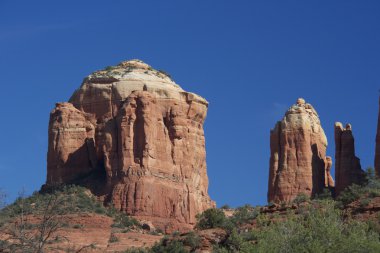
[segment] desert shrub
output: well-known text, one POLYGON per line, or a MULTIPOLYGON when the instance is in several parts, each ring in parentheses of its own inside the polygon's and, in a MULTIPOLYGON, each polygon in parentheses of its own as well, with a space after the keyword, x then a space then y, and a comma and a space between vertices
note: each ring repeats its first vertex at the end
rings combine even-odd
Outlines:
POLYGON ((253 252, 254 248, 254 245, 252 244, 238 233, 236 229, 232 229, 227 238, 222 244, 221 246, 229 252, 239 252, 246 253, 253 252))
POLYGON ((139 248, 133 248, 129 249, 123 252, 126 253, 149 253, 150 251, 149 249, 139 248))
POLYGON ((256 248, 257 252, 380 252, 380 246, 379 235, 369 228, 368 224, 363 222, 349 221, 344 221, 340 210, 335 207, 334 201, 320 202, 318 208, 310 206, 307 212, 301 215, 288 217, 282 222, 273 223, 269 226, 263 228, 261 232, 257 234, 258 243, 256 248))
POLYGON ((10 247, 10 243, 5 240, 0 240, 0 252, 5 249, 9 249, 10 247))
POLYGON ((183 241, 183 244, 190 247, 192 251, 196 249, 199 248, 201 242, 201 238, 195 233, 193 232, 189 232, 185 237, 183 241))
POLYGON ((213 251, 211 252, 216 253, 229 253, 229 251, 221 245, 213 245, 213 251))
POLYGON ((160 242, 156 243, 151 249, 150 252, 153 253, 187 253, 189 252, 184 246, 183 242, 182 242, 178 240, 170 240, 166 238, 163 238, 160 242))
POLYGON ((337 198, 338 201, 344 206, 345 206, 359 199, 360 198, 372 198, 380 196, 380 180, 376 177, 373 169, 372 168, 368 168, 365 173, 365 177, 362 184, 360 185, 354 184, 348 187, 343 191, 341 192, 337 198))
POLYGON ((267 214, 262 214, 260 213, 256 218, 257 225, 259 228, 268 226, 272 223, 270 219, 267 214))
POLYGON ((79 229, 83 228, 83 225, 81 224, 74 224, 72 227, 75 229, 79 229))
POLYGON ((371 201, 371 199, 369 198, 363 198, 361 199, 360 200, 360 205, 361 207, 365 207, 369 205, 371 201))
POLYGON ((119 241, 118 237, 116 237, 112 232, 111 235, 109 239, 109 243, 111 243, 118 242, 119 241))
POLYGON ((365 191, 364 187, 354 184, 348 187, 343 191, 340 193, 337 199, 339 201, 345 206, 360 198, 364 193, 365 191))
POLYGON ((103 214, 107 212, 107 209, 90 194, 87 189, 79 186, 64 186, 59 188, 58 188, 51 192, 46 193, 34 192, 31 196, 27 197, 22 196, 16 199, 16 201, 10 205, 7 206, 1 210, 0 214, 7 215, 14 217, 18 215, 22 212, 25 214, 36 214, 44 208, 48 203, 52 197, 60 199, 60 207, 57 211, 59 215, 67 214, 71 213, 92 212, 101 213, 103 214), (20 206, 24 206, 21 211, 20 206))
POLYGON ((380 235, 380 223, 378 221, 374 220, 370 220, 366 221, 366 222, 369 231, 380 235))
POLYGON ((216 227, 224 228, 229 222, 224 213, 222 210, 214 208, 210 208, 212 209, 208 209, 201 214, 196 215, 197 222, 196 227, 200 229, 218 228, 216 227))
POLYGON ((304 193, 300 193, 293 201, 294 204, 298 205, 302 203, 307 202, 310 200, 310 197, 304 193))
POLYGON ((246 223, 256 218, 259 214, 259 210, 249 205, 245 205, 245 206, 237 208, 233 216, 230 218, 232 223, 236 225, 241 225, 246 223))
POLYGON ((115 66, 106 66, 104 69, 104 70, 109 71, 110 71, 116 68, 115 66))
POLYGON ((171 75, 167 72, 163 70, 158 70, 158 72, 170 78, 171 78, 171 75))
POLYGON ((112 225, 112 227, 120 228, 122 229, 129 228, 134 226, 138 227, 142 226, 140 224, 135 218, 131 217, 124 213, 120 212, 113 212, 113 213, 112 217, 114 218, 114 222, 112 225))
POLYGON ((332 200, 333 198, 331 191, 329 189, 325 188, 322 192, 316 195, 314 199, 319 200, 332 200))
POLYGON ((173 237, 176 237, 180 235, 180 233, 177 229, 176 231, 173 231, 172 234, 173 237))
POLYGON ((219 208, 225 210, 231 209, 231 207, 227 204, 224 205, 219 208))

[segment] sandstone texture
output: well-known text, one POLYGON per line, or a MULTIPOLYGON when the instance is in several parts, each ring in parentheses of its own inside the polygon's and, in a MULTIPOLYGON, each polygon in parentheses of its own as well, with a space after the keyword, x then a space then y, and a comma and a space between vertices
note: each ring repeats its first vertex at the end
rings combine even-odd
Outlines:
POLYGON ((345 128, 343 128, 342 123, 336 121, 334 130, 335 142, 335 174, 336 184, 335 191, 337 195, 348 186, 352 184, 360 184, 364 179, 364 171, 361 169, 360 160, 355 154, 355 149, 354 138, 352 132, 352 128, 350 124, 347 124, 345 128))
POLYGON ((332 162, 332 158, 330 156, 326 156, 325 163, 325 187, 327 188, 334 189, 335 187, 335 183, 333 178, 330 172, 331 172, 332 162))
POLYGON ((50 116, 47 174, 46 188, 61 184, 78 183, 86 186, 106 204, 113 204, 116 208, 136 217, 153 222, 154 226, 169 231, 192 227, 195 222, 195 215, 215 205, 208 195, 208 181, 206 165, 205 140, 203 126, 207 111, 208 103, 205 99, 193 93, 186 92, 164 72, 155 70, 140 60, 130 60, 94 73, 85 78, 80 88, 74 92, 68 103, 58 103, 50 116))
POLYGON ((318 115, 314 108, 310 104, 306 103, 304 99, 300 98, 294 105, 290 107, 281 121, 277 122, 274 128, 270 133, 270 146, 271 152, 269 173, 268 196, 268 201, 277 203, 282 202, 289 202, 293 200, 300 194, 305 194, 311 197, 318 193, 322 192, 325 187, 333 187, 334 183, 329 171, 331 167, 331 159, 326 157, 327 140, 318 115))

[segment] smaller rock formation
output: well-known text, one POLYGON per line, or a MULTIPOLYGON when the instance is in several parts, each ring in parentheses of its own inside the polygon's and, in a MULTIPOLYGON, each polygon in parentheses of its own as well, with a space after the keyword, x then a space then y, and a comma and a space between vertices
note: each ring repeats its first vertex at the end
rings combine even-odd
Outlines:
POLYGON ((341 122, 335 122, 335 148, 335 174, 336 184, 335 191, 337 195, 348 186, 352 184, 360 184, 364 179, 364 171, 361 169, 360 160, 355 154, 355 150, 354 139, 352 132, 352 127, 348 123, 344 129, 341 122))
POLYGON ((331 187, 335 184, 330 174, 331 162, 326 156, 327 139, 321 125, 318 114, 314 109, 311 104, 306 103, 304 99, 299 98, 296 103, 288 109, 284 118, 275 125, 270 134, 270 146, 271 150, 269 180, 268 191, 268 201, 278 203, 283 201, 288 202, 292 201, 301 193, 310 196, 310 197, 322 192, 325 187, 331 187))
POLYGON ((96 120, 89 114, 83 112, 74 107, 71 103, 56 103, 56 108, 51 112, 49 124, 49 139, 47 161, 47 184, 53 185, 56 184, 58 185, 64 182, 69 182, 81 176, 88 174, 92 169, 96 167, 96 153, 94 143, 95 128, 96 120))
POLYGON ((331 189, 335 187, 335 183, 334 180, 331 175, 330 170, 331 172, 332 162, 332 158, 330 156, 326 156, 325 163, 325 187, 331 189))

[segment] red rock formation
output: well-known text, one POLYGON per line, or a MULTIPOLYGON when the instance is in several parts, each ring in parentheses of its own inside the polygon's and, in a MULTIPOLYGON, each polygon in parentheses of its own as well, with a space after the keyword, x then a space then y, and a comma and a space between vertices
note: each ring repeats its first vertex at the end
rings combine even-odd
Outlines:
POLYGON ((376 175, 380 178, 380 96, 379 99, 379 108, 378 119, 377 130, 376 139, 375 156, 375 160, 374 162, 376 175))
POLYGON ((49 137, 47 163, 47 184, 59 184, 70 181, 80 176, 88 174, 96 165, 96 157, 94 143, 95 125, 94 127, 95 121, 90 115, 80 111, 71 104, 69 103, 57 103, 55 109, 51 112, 49 124, 49 137))
POLYGON ((333 188, 335 187, 335 183, 334 180, 331 175, 330 170, 331 172, 332 162, 332 158, 330 156, 326 156, 325 163, 325 187, 328 188, 333 188))
POLYGON ((335 191, 337 195, 348 186, 354 183, 358 184, 362 182, 364 178, 364 171, 361 169, 360 160, 359 158, 355 156, 355 148, 351 125, 347 123, 346 128, 343 128, 342 123, 336 121, 335 126, 335 174, 336 184, 335 191))
POLYGON ((215 205, 208 196, 208 180, 206 172, 205 143, 203 127, 208 105, 207 101, 198 95, 184 91, 166 75, 137 60, 132 60, 92 74, 86 78, 82 85, 73 95, 69 103, 58 104, 51 114, 49 134, 48 168, 47 187, 56 184, 77 182, 86 185, 107 203, 112 202, 115 207, 139 218, 152 221, 154 225, 167 231, 190 227, 195 223, 195 215, 215 205))
POLYGON ((271 151, 269 177, 268 192, 268 201, 271 202, 291 201, 302 193, 311 196, 321 192, 324 188, 326 184, 333 185, 333 181, 331 177, 326 180, 327 171, 328 165, 325 168, 327 140, 324 132, 321 126, 318 114, 310 104, 305 103, 304 99, 298 99, 296 104, 290 107, 286 113, 284 118, 275 125, 270 134, 270 143, 271 151))

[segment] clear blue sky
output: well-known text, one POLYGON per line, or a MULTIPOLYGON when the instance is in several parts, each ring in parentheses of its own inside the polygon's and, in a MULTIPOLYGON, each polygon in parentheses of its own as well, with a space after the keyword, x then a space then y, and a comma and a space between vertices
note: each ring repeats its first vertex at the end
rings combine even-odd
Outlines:
POLYGON ((37 1, 0 0, 0 95, 1 134, 0 155, 0 185, 9 195, 11 201, 23 187, 28 193, 39 189, 45 180, 46 170, 47 132, 49 113, 57 101, 67 101, 84 77, 93 71, 126 59, 139 58, 156 68, 167 70, 185 90, 200 94, 210 102, 205 128, 210 195, 220 205, 227 203, 233 206, 249 203, 253 205, 266 203, 269 157, 269 131, 298 97, 303 97, 315 107, 319 114, 329 142, 328 154, 334 156, 333 126, 335 121, 351 122, 356 140, 357 153, 364 167, 373 166, 378 106, 378 92, 380 85, 380 1, 326 1, 204 1, 169 1, 165 0, 139 1, 37 1))

